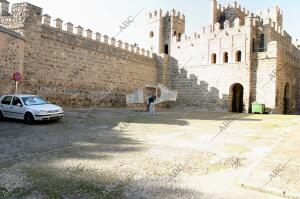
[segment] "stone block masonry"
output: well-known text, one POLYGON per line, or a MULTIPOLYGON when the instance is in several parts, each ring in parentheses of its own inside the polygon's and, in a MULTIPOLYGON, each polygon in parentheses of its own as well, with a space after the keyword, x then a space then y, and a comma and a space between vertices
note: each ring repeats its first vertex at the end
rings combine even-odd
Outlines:
POLYGON ((21 35, 0 26, 0 94, 10 93, 14 92, 14 88, 15 86, 13 81, 12 80, 12 76, 13 72, 18 71, 22 72, 23 70, 24 51, 24 47, 25 43, 21 36, 21 35))
POLYGON ((168 62, 161 61, 159 67, 164 69, 160 75, 164 80, 168 80, 172 88, 178 91, 178 101, 171 106, 195 107, 201 110, 241 112, 250 113, 252 102, 258 102, 266 105, 267 112, 293 114, 299 110, 300 94, 299 83, 300 51, 292 42, 292 38, 283 28, 283 15, 281 9, 277 7, 268 10, 256 15, 248 11, 236 2, 223 6, 218 4, 216 0, 211 0, 211 23, 197 32, 190 34, 185 34, 185 18, 181 18, 182 13, 173 11, 169 12, 157 11, 149 13, 148 21, 149 37, 149 46, 158 54, 166 53, 170 57, 168 62), (168 70, 163 66, 168 64, 168 70))
MULTIPOLYGON (((24 77, 19 89, 25 93, 32 93, 42 95, 52 101, 61 105, 74 106, 125 106, 125 95, 146 84, 152 84, 161 83, 170 88, 178 91, 178 101, 169 105, 174 106, 194 107, 203 110, 214 111, 251 112, 251 103, 256 102, 265 104, 268 112, 292 114, 300 110, 300 56, 299 43, 292 43, 292 37, 283 29, 283 11, 277 7, 255 14, 247 10, 237 3, 221 5, 215 0, 211 0, 211 20, 209 26, 202 27, 199 32, 185 34, 186 19, 184 14, 175 10, 167 11, 157 10, 148 14, 147 25, 148 33, 147 41, 151 52, 107 36, 82 27, 69 22, 65 23, 62 19, 56 18, 53 25, 51 16, 44 14, 42 8, 26 3, 14 4, 10 13, 7 2, 0 4, 0 25, 10 29, 10 33, 2 30, 1 63, 1 80, 12 83, 9 79, 9 74, 17 69, 23 72, 24 77), (99 100, 103 95, 107 96, 103 100, 99 100)), ((2 82, 0 93, 12 91, 5 87, 2 82)))
MULTIPOLYGON (((77 32, 73 34, 73 24, 67 23, 67 30, 62 29, 62 19, 56 19, 56 23, 55 27, 50 27, 50 16, 46 15, 42 16, 42 9, 27 3, 13 4, 11 16, 2 17, 2 25, 22 34, 23 38, 26 42, 23 48, 24 58, 24 70, 22 70, 24 77, 19 89, 24 93, 31 93, 44 96, 50 101, 61 105, 72 106, 88 106, 92 105, 105 106, 125 106, 126 95, 146 83, 157 83, 157 65, 155 60, 150 52, 132 45, 96 33, 96 37, 94 40, 91 30, 86 31, 87 35, 83 37, 83 27, 77 26, 77 32), (102 94, 107 92, 108 89, 112 92, 102 100, 98 101, 93 98, 101 98, 102 94), (95 100, 98 104, 94 104, 95 100)), ((6 74, 10 74, 13 69, 10 70, 6 69, 6 74)), ((12 57, 19 58, 20 54, 16 54, 12 57)), ((14 47, 12 43, 7 43, 8 46, 14 47)), ((5 93, 2 88, 0 93, 5 93)))
POLYGON ((93 102, 92 96, 99 96, 109 88, 111 88, 112 93, 98 103, 97 105, 110 106, 120 106, 125 105, 126 94, 141 86, 147 82, 152 83, 156 83, 157 79, 157 70, 155 60, 150 57, 132 52, 106 43, 97 42, 93 40, 58 30, 54 28, 42 25, 38 56, 39 58, 39 64, 34 67, 30 67, 28 71, 32 79, 30 80, 31 84, 27 86, 28 92, 33 90, 38 93, 58 103, 65 105, 71 105, 88 106, 93 102))

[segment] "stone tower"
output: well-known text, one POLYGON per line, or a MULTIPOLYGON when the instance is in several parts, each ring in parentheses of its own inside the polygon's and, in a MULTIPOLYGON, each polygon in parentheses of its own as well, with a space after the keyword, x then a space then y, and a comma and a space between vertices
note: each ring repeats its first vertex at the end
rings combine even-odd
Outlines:
POLYGON ((263 21, 266 21, 271 19, 272 23, 275 23, 274 27, 275 26, 279 26, 282 30, 283 26, 283 13, 281 9, 277 6, 274 7, 270 9, 268 9, 264 11, 260 12, 260 15, 263 21))
POLYGON ((185 32, 185 16, 179 12, 177 12, 173 9, 172 11, 164 13, 162 10, 156 11, 149 13, 148 26, 148 45, 154 53, 161 54, 171 54, 172 41, 175 39, 175 40, 180 41, 183 33, 185 32))
POLYGON ((158 82, 163 84, 169 88, 171 80, 170 78, 170 74, 172 59, 171 54, 173 43, 181 41, 181 37, 185 31, 185 16, 179 12, 177 12, 173 9, 172 11, 168 12, 164 12, 160 9, 159 11, 155 11, 149 14, 148 23, 148 45, 152 51, 152 52, 156 54, 156 58, 158 70, 158 82))
POLYGON ((217 23, 220 23, 221 27, 221 29, 234 26, 234 22, 237 17, 240 21, 240 25, 244 25, 245 23, 245 18, 250 15, 254 18, 254 14, 252 14, 236 2, 234 2, 224 7, 215 0, 210 0, 210 10, 211 14, 210 21, 211 25, 213 26, 217 23))
POLYGON ((9 5, 10 3, 8 1, 4 0, 0 0, 0 16, 9 16, 9 5))
POLYGON ((210 16, 211 14, 210 19, 210 24, 213 25, 218 22, 217 16, 218 14, 217 4, 218 5, 216 0, 210 0, 210 16))

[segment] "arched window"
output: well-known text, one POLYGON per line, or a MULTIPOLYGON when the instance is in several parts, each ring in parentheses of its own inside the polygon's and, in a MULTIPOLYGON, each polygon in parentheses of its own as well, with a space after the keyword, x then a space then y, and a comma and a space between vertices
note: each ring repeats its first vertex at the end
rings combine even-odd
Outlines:
POLYGON ((150 33, 150 38, 154 37, 154 32, 152 30, 150 33))
POLYGON ((175 32, 174 30, 173 36, 176 36, 177 34, 176 30, 175 32))
POLYGON ((217 60, 217 56, 214 52, 211 56, 211 64, 216 64, 217 60))
POLYGON ((235 58, 236 62, 241 62, 242 60, 242 53, 239 49, 237 52, 236 50, 235 58))
POLYGON ((223 63, 228 63, 228 52, 224 52, 223 57, 223 63))
POLYGON ((165 44, 165 54, 169 54, 169 49, 168 44, 165 44))

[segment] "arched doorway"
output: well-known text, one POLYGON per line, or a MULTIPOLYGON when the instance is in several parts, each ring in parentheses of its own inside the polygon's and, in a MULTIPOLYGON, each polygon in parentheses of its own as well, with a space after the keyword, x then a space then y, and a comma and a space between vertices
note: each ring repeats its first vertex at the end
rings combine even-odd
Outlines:
POLYGON ((169 48, 168 44, 165 44, 165 50, 164 48, 165 54, 169 54, 169 48))
POLYGON ((284 106, 283 109, 284 111, 283 112, 284 114, 288 114, 291 110, 289 110, 290 108, 290 88, 289 83, 286 83, 284 90, 284 94, 283 105, 284 106))
POLYGON ((231 107, 232 107, 231 111, 234 112, 239 113, 243 113, 243 99, 244 89, 242 85, 238 83, 231 85, 231 91, 230 91, 232 102, 231 107))

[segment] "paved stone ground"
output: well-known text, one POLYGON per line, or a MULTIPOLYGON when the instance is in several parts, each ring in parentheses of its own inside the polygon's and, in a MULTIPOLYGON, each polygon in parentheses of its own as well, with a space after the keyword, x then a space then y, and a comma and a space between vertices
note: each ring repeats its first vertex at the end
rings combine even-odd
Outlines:
MULTIPOLYGON (((56 123, 42 123, 30 126, 17 121, 0 121, 0 198, 120 198, 129 199, 142 198, 231 199, 271 199, 284 198, 277 194, 283 190, 279 179, 285 179, 289 176, 299 176, 299 128, 300 116, 262 115, 251 115, 224 113, 206 113, 192 112, 185 110, 173 110, 163 111, 152 117, 142 112, 120 109, 100 109, 92 111, 80 110, 68 110, 63 121, 56 123), (277 165, 285 165, 280 169, 273 172, 277 165), (268 183, 270 175, 276 176, 268 183), (275 186, 281 191, 273 192, 275 186), (288 162, 290 156, 294 157, 288 162)), ((299 193, 299 181, 285 180, 286 195, 299 193)))
POLYGON ((300 198, 300 138, 299 134, 300 124, 298 124, 289 129, 285 131, 284 135, 276 141, 270 151, 257 158, 257 160, 252 163, 242 177, 240 183, 243 185, 254 189, 261 190, 279 195, 284 195, 296 198, 300 198), (271 173, 264 172, 271 169, 271 173))

